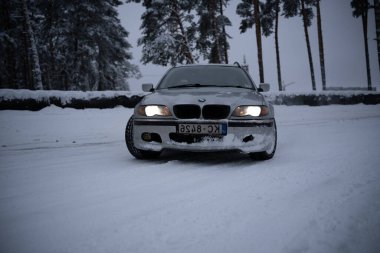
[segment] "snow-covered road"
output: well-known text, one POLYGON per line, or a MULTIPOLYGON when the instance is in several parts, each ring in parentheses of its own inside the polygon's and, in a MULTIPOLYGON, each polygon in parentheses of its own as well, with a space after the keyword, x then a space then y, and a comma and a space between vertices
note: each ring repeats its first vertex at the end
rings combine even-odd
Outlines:
POLYGON ((162 252, 237 252, 241 253, 310 252, 380 253, 380 106, 355 105, 314 107, 300 106, 276 106, 279 141, 276 156, 270 161, 256 162, 239 153, 164 153, 163 157, 155 161, 138 161, 128 153, 124 143, 124 127, 133 110, 122 108, 107 110, 77 110, 52 107, 38 112, 20 111, 0 111, 0 253, 23 252, 80 252, 145 253, 162 252))

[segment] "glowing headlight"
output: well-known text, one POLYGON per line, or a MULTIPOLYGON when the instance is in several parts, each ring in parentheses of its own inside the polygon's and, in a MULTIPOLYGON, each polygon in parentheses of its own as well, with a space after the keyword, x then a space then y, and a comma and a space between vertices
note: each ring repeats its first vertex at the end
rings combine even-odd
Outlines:
POLYGON ((168 107, 163 105, 146 105, 144 106, 140 106, 138 109, 138 113, 141 115, 150 117, 153 116, 170 116, 172 115, 168 107))
POLYGON ((266 106, 238 106, 234 111, 232 115, 232 116, 239 117, 251 116, 256 117, 261 116, 265 116, 269 114, 269 108, 266 106))

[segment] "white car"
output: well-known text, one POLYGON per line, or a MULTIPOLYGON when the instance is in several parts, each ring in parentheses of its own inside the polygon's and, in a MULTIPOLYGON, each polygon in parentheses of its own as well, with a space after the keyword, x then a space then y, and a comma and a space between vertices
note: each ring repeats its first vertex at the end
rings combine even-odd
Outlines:
POLYGON ((143 90, 152 93, 145 96, 135 108, 134 113, 128 121, 125 132, 125 138, 128 149, 132 155, 139 159, 148 159, 158 157, 162 151, 166 149, 201 152, 206 151, 237 150, 249 154, 252 158, 263 160, 272 158, 276 150, 277 138, 277 132, 273 106, 267 102, 261 92, 269 90, 269 84, 262 84, 257 88, 247 72, 238 65, 228 65, 211 64, 207 65, 186 65, 172 68, 166 72, 155 89, 152 84, 143 84, 143 90))

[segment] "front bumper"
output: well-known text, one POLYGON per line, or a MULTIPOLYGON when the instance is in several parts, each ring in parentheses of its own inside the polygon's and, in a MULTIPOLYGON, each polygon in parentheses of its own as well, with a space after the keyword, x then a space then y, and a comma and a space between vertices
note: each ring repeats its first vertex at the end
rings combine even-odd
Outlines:
POLYGON ((258 152, 270 150, 273 146, 275 142, 276 130, 274 119, 252 120, 189 120, 167 119, 141 119, 135 118, 133 129, 133 140, 136 148, 144 150, 160 151, 164 149, 169 149, 189 151, 210 151, 233 150, 238 150, 245 153, 258 152), (177 128, 178 124, 227 124, 227 134, 223 135, 215 136, 184 134, 177 133, 177 128), (147 133, 154 138, 148 140, 143 140, 143 135, 147 133))

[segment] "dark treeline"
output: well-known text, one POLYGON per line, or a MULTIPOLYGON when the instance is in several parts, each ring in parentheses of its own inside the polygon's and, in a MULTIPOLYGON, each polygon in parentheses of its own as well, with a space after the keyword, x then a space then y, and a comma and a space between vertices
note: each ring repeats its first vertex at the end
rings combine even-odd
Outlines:
MULTIPOLYGON (((196 63, 201 56, 210 63, 228 63, 229 36, 226 32, 226 26, 231 26, 230 19, 223 14, 230 1, 223 0, 127 0, 127 2, 135 2, 140 3, 145 7, 145 11, 141 17, 142 21, 141 29, 142 35, 138 43, 143 49, 142 62, 163 65, 171 65, 196 63)), ((262 36, 268 37, 274 33, 279 91, 284 90, 281 76, 280 39, 278 35, 280 27, 279 17, 292 18, 298 18, 302 20, 311 79, 312 89, 316 90, 315 70, 311 48, 310 32, 316 32, 318 36, 319 59, 322 85, 324 91, 327 86, 322 23, 322 15, 320 5, 321 0, 240 0, 237 6, 236 13, 241 17, 240 30, 243 34, 251 28, 255 29, 260 83, 265 83, 264 68, 264 58, 262 48, 262 36), (316 15, 317 31, 308 31, 316 15)), ((368 80, 368 89, 371 90, 371 82, 368 49, 367 26, 367 11, 375 6, 367 0, 352 0, 351 5, 354 17, 362 17, 368 80)))
MULTIPOLYGON (((132 56, 129 51, 131 46, 127 41, 128 32, 121 26, 117 10, 118 5, 132 2, 139 3, 145 8, 140 21, 136 21, 136 25, 140 25, 141 34, 138 43, 142 50, 141 63, 146 64, 150 63, 164 66, 197 63, 201 59, 214 63, 229 63, 228 54, 230 37, 225 28, 232 25, 228 17, 224 15, 230 0, 80 0, 0 0, 0 88, 12 88, 74 90, 107 90, 128 89, 127 78, 141 76, 138 67, 130 63, 132 56)), ((312 89, 316 91, 316 85, 311 44, 318 43, 322 88, 326 90, 327 82, 324 54, 322 19, 320 4, 321 0, 240 0, 235 11, 241 17, 240 28, 241 33, 248 32, 251 27, 255 31, 260 82, 265 82, 264 69, 265 65, 261 37, 274 35, 277 67, 278 84, 279 90, 284 90, 281 75, 281 64, 279 31, 281 27, 278 17, 298 18, 302 20, 311 79, 312 89), (310 41, 309 32, 318 32, 318 42, 310 41), (308 31, 316 15, 317 31, 308 31)), ((362 18, 367 70, 368 89, 372 88, 369 62, 367 24, 368 11, 375 6, 367 0, 351 0, 353 16, 362 18)), ((378 3, 375 8, 380 8, 378 3)))
POLYGON ((0 88, 11 88, 73 90, 107 90, 128 89, 126 78, 139 75, 138 68, 130 63, 131 55, 128 51, 131 46, 126 39, 129 33, 121 26, 116 7, 123 3, 117 0, 104 0, 100 1, 82 0, 78 1, 68 0, 37 0, 33 1, 25 0, 0 0, 0 56, 1 60, 0 67, 0 88))

